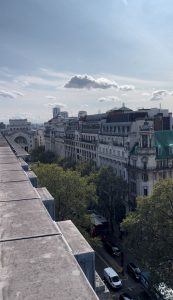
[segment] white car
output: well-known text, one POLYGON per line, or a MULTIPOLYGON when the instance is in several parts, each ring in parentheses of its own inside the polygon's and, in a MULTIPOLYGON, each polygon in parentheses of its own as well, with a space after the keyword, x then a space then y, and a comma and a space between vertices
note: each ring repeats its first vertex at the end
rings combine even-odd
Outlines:
POLYGON ((107 268, 105 268, 104 271, 104 277, 107 282, 114 288, 117 289, 121 287, 122 287, 122 282, 118 275, 113 269, 114 268, 109 267, 107 268))

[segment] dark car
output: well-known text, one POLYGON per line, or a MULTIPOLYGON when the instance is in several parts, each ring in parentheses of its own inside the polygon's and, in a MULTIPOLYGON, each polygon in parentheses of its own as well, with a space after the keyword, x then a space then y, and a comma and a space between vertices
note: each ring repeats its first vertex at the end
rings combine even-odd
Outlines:
POLYGON ((119 300, 134 300, 134 298, 132 298, 128 293, 124 293, 119 296, 119 300))
POLYGON ((103 243, 103 244, 105 248, 111 255, 116 256, 120 256, 121 252, 116 244, 112 241, 106 239, 102 239, 103 243))
POLYGON ((141 273, 140 269, 133 263, 129 263, 127 266, 127 271, 131 276, 132 274, 132 276, 136 281, 140 281, 141 273))

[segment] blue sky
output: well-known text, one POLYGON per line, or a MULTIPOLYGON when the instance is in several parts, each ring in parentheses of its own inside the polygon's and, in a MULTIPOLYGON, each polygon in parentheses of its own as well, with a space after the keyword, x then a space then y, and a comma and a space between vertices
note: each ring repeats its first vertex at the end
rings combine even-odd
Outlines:
POLYGON ((45 121, 51 117, 51 110, 52 106, 59 103, 63 110, 67 110, 72 115, 76 115, 79 110, 86 110, 90 113, 102 112, 112 108, 121 106, 122 102, 135 109, 141 107, 158 107, 160 102, 163 108, 169 108, 172 112, 173 90, 173 5, 172 0, 72 0, 0 0, 0 120, 7 120, 12 117, 27 117, 32 121, 45 121))

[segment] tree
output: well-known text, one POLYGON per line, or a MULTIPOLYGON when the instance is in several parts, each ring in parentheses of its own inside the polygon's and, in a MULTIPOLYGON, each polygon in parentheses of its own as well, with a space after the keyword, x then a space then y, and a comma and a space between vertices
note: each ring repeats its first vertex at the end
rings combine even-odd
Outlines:
POLYGON ((57 158, 55 154, 51 151, 50 150, 46 151, 45 152, 45 147, 43 146, 41 146, 35 149, 31 152, 31 159, 33 162, 37 162, 38 161, 42 163, 52 163, 57 161, 57 158))
POLYGON ((75 170, 76 162, 74 159, 75 158, 70 158, 70 157, 68 158, 64 158, 58 161, 59 166, 60 166, 65 170, 69 169, 74 170, 75 170))
POLYGON ((97 180, 97 193, 99 197, 98 202, 98 207, 99 209, 109 221, 111 226, 111 229, 114 230, 114 227, 113 225, 116 221, 117 223, 121 221, 125 215, 125 200, 128 190, 127 183, 120 177, 115 176, 113 169, 110 167, 105 167, 100 169, 98 173, 97 180))
POLYGON ((152 196, 140 198, 137 201, 137 207, 135 212, 131 212, 122 223, 121 227, 127 234, 125 243, 125 247, 130 248, 132 252, 151 275, 151 283, 155 284, 163 282, 173 288, 173 278, 172 274, 173 270, 173 180, 169 179, 160 181, 155 185, 152 196))
POLYGON ((94 162, 92 161, 78 161, 76 164, 76 168, 75 166, 76 171, 77 171, 81 174, 82 178, 84 176, 89 176, 90 174, 95 172, 96 171, 96 167, 94 162))
POLYGON ((85 219, 86 210, 90 202, 97 202, 96 189, 94 184, 88 182, 85 177, 81 177, 79 173, 75 171, 69 170, 65 171, 62 167, 60 167, 55 164, 47 165, 41 164, 33 166, 33 170, 37 175, 41 186, 46 186, 54 198, 55 199, 56 213, 56 221, 71 219, 78 227, 82 227, 85 222, 84 217, 85 219))

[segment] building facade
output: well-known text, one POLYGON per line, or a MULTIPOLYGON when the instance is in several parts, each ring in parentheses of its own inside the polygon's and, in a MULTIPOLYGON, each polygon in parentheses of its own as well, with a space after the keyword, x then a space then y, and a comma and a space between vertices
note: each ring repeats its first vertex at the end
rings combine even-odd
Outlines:
POLYGON ((19 144, 25 151, 30 152, 34 149, 40 146, 44 146, 44 130, 43 128, 39 128, 35 130, 32 127, 31 123, 26 120, 28 119, 10 119, 8 124, 5 129, 4 133, 10 141, 19 144))
POLYGON ((116 175, 121 177, 129 183, 129 191, 128 200, 130 209, 134 208, 136 204, 136 197, 151 195, 155 183, 160 178, 172 177, 172 171, 173 167, 172 154, 173 137, 172 130, 172 115, 168 110, 155 108, 149 109, 141 109, 134 111, 124 106, 119 109, 115 109, 104 114, 88 115, 87 114, 79 115, 78 118, 69 118, 65 120, 54 118, 45 124, 45 132, 49 131, 47 138, 47 147, 62 157, 71 158, 75 160, 92 161, 99 167, 104 166, 112 166, 116 175), (60 127, 62 132, 61 139, 55 141, 55 137, 60 127), (63 150, 61 153, 62 146, 63 144, 63 150), (164 157, 160 153, 164 153, 164 157))

